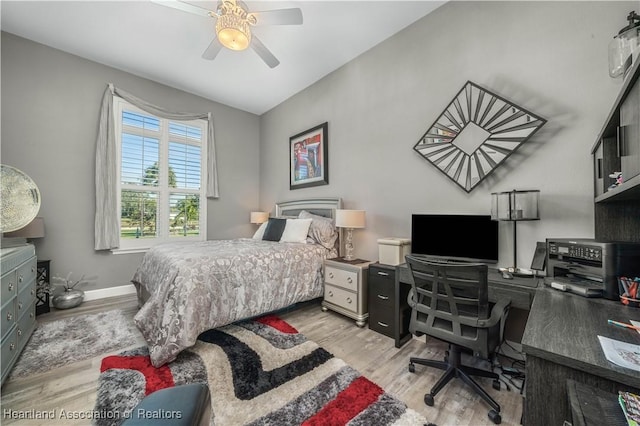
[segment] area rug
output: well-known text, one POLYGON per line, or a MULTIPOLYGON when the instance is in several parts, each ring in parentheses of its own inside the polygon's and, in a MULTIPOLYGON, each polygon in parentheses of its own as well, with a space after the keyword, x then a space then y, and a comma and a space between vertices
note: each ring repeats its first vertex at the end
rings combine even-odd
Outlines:
POLYGON ((118 309, 95 314, 80 315, 46 323, 39 324, 10 374, 10 378, 20 378, 52 370, 73 363, 135 345, 141 341, 142 337, 131 319, 124 311, 118 309))
POLYGON ((97 425, 119 425, 145 396, 157 390, 189 383, 206 383, 211 391, 212 414, 211 424, 226 426, 245 425, 410 425, 423 425, 428 423, 423 417, 341 360, 305 337, 289 324, 275 316, 268 316, 255 320, 245 321, 201 334, 195 346, 184 351, 174 361, 157 369, 151 365, 146 346, 103 358, 94 413, 97 425))

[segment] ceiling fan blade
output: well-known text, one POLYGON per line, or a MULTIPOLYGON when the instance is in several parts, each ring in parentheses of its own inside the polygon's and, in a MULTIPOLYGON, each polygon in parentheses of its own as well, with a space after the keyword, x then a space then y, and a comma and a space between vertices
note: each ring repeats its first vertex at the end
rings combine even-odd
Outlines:
POLYGON ((303 23, 303 17, 301 9, 297 8, 292 8, 288 9, 281 9, 257 12, 251 12, 257 18, 256 26, 265 25, 299 25, 303 23))
POLYGON ((279 65, 279 61, 264 45, 254 34, 250 44, 252 48, 263 60, 271 69, 279 65))
POLYGON ((153 3, 164 6, 169 7, 193 14, 202 16, 207 17, 216 17, 215 13, 211 12, 210 10, 181 1, 177 0, 149 0, 153 3))
POLYGON ((222 48, 223 47, 221 43, 219 41, 217 37, 214 37, 212 41, 205 51, 203 52, 202 57, 204 59, 209 60, 213 60, 218 54, 222 48))

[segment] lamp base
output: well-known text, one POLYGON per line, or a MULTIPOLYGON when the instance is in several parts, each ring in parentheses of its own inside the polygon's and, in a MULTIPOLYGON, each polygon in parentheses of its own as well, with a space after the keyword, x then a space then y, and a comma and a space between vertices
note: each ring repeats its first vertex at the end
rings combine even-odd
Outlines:
POLYGON ((353 229, 352 228, 348 228, 346 229, 347 233, 345 240, 345 254, 344 259, 348 261, 351 261, 355 259, 354 252, 353 238, 352 237, 353 233, 353 229))

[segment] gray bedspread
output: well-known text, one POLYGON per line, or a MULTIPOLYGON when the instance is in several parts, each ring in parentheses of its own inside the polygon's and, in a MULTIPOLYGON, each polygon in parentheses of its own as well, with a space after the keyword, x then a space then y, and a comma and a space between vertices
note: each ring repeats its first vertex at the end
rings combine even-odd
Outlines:
POLYGON ((283 308, 295 303, 319 297, 323 294, 322 264, 326 257, 335 257, 334 253, 317 244, 282 243, 243 238, 244 239, 208 241, 195 243, 173 243, 156 246, 146 253, 132 280, 140 294, 146 292, 149 297, 135 316, 134 321, 148 343, 152 363, 156 368, 171 361, 184 349, 194 345, 199 333, 243 319, 283 308))

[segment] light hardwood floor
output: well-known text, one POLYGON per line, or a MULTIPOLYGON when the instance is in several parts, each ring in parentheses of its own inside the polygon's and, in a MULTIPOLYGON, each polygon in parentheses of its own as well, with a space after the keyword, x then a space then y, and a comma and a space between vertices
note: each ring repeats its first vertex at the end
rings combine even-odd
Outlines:
MULTIPOLYGON (((416 373, 407 372, 408 358, 413 356, 437 359, 443 358, 446 344, 432 339, 425 345, 425 339, 412 339, 400 349, 395 348, 393 340, 367 328, 358 328, 353 320, 331 311, 322 312, 319 303, 315 302, 279 314, 284 319, 306 336, 349 364, 373 381, 423 415, 427 420, 440 426, 453 425, 493 425, 487 416, 489 407, 465 385, 457 379, 450 383, 436 396, 434 407, 427 407, 422 400, 425 394, 443 372, 416 365, 416 373)), ((38 375, 5 382, 0 393, 0 424, 30 425, 86 425, 92 423, 86 419, 60 419, 60 414, 63 409, 68 413, 90 412, 94 406, 100 362, 105 354, 88 360, 82 361, 38 375), (47 420, 12 420, 7 414, 27 410, 49 411, 56 410, 56 418, 47 420)), ((88 302, 73 310, 56 311, 38 316, 38 322, 42 323, 72 316, 119 308, 124 310, 133 317, 137 309, 135 296, 120 297, 88 302)), ((501 391, 493 390, 490 379, 478 379, 480 384, 498 401, 502 408, 502 425, 519 425, 522 409, 522 396, 514 387, 509 392, 503 386, 501 391)))

